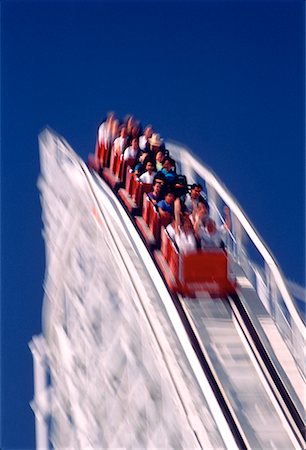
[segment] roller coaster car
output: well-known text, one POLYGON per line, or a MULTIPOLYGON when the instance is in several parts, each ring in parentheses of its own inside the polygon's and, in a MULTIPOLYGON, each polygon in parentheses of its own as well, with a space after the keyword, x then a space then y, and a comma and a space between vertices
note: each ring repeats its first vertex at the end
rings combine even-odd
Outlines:
MULTIPOLYGON (((142 215, 134 217, 135 223, 142 235, 149 249, 154 252, 155 259, 162 272, 169 287, 174 293, 193 298, 206 292, 212 297, 224 297, 235 292, 235 281, 230 279, 228 268, 228 257, 226 251, 219 249, 203 251, 201 250, 184 255, 179 253, 177 248, 169 236, 157 211, 147 197, 146 193, 151 191, 152 186, 139 182, 134 174, 129 170, 131 161, 123 161, 120 157, 111 154, 111 150, 97 144, 96 152, 103 167, 102 176, 124 203, 128 211, 134 216, 139 213, 142 215)), ((90 155, 89 165, 97 171, 94 155, 90 155)))
POLYGON ((163 274, 170 289, 175 293, 192 298, 207 293, 212 297, 225 297, 235 292, 235 281, 230 279, 228 267, 228 257, 226 251, 219 249, 199 250, 195 252, 187 254, 180 254, 165 230, 161 231, 161 249, 154 252, 155 258, 163 274))

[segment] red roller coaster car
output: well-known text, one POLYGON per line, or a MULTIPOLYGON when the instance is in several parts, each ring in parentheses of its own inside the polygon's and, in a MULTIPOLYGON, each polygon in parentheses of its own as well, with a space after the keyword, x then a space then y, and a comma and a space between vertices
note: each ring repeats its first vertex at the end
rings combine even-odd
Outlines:
POLYGON ((230 277, 228 255, 226 250, 220 249, 198 250, 188 254, 180 254, 174 243, 170 238, 163 225, 160 215, 146 194, 152 190, 152 185, 141 183, 130 169, 129 161, 124 161, 118 157, 110 158, 110 149, 99 148, 98 152, 100 160, 100 167, 95 163, 93 157, 89 158, 89 165, 100 173, 105 181, 109 184, 129 212, 161 271, 169 288, 173 293, 182 295, 186 297, 193 297, 206 293, 213 297, 224 297, 235 292, 235 280, 230 277))

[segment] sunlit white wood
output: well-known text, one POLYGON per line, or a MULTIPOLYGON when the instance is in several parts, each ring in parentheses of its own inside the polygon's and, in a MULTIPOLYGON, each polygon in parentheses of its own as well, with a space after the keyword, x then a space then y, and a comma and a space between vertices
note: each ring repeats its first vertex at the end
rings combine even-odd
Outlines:
MULTIPOLYGON (((147 439, 146 445, 170 445, 169 436, 175 436, 174 430, 186 430, 183 443, 196 449, 195 430, 202 447, 235 449, 236 444, 187 336, 163 281, 137 232, 114 195, 103 182, 95 182, 86 166, 63 139, 47 130, 40 136, 42 177, 39 182, 42 201, 47 264, 43 313, 43 328, 47 344, 47 361, 52 377, 52 391, 44 398, 45 388, 46 364, 37 366, 36 373, 36 414, 44 419, 38 423, 38 440, 43 446, 50 431, 46 425, 48 413, 53 417, 53 445, 58 448, 88 448, 125 446, 123 435, 131 445, 145 445, 139 438, 147 439), (156 429, 140 433, 142 413, 153 427, 156 418, 156 429), (157 389, 161 400, 154 404, 149 393, 157 389), (165 316, 156 310, 155 301, 164 306, 165 316), (196 400, 195 391, 207 401, 207 406, 196 400), (103 429, 102 418, 111 416, 107 429, 103 429), (125 418, 130 404, 132 412, 128 422, 125 418), (152 359, 142 359, 140 353, 152 356, 152 359), (147 371, 153 376, 150 382, 144 375, 147 371), (153 286, 155 298, 147 294, 153 286), (103 392, 97 391, 97 386, 104 386, 103 392), (146 271, 151 273, 151 281, 147 278, 146 271), (134 347, 139 338, 138 348, 134 347), (165 415, 166 410, 173 413, 165 415)), ((222 217, 217 205, 220 199, 229 206, 235 219, 232 257, 246 262, 248 270, 245 277, 240 277, 242 287, 252 286, 253 279, 262 299, 277 304, 279 291, 291 317, 290 338, 298 355, 304 340, 304 327, 297 313, 278 266, 237 203, 213 173, 195 159, 189 151, 175 144, 166 145, 191 181, 201 176, 211 188, 211 197, 215 204, 217 217, 222 217), (243 241, 243 232, 247 235, 262 257, 267 270, 259 270, 248 260, 243 241)))
POLYGON ((229 448, 237 448, 234 439, 215 399, 209 392, 210 386, 203 378, 203 372, 192 367, 192 363, 199 364, 196 358, 187 354, 193 351, 188 338, 178 335, 186 332, 176 318, 175 326, 170 322, 162 305, 161 293, 173 314, 177 314, 167 291, 145 247, 121 208, 122 215, 118 213, 120 206, 114 195, 107 187, 103 190, 94 183, 86 167, 63 139, 49 131, 45 131, 40 140, 42 163, 42 176, 39 182, 43 208, 44 233, 46 244, 46 259, 45 294, 43 312, 43 330, 47 346, 46 370, 50 370, 52 388, 49 407, 51 428, 38 428, 47 434, 54 448, 70 448, 151 447, 229 448), (151 262, 154 281, 148 273, 150 269, 139 258, 140 253, 151 262), (197 370, 205 388, 205 397, 196 375, 197 370), (131 234, 136 234, 142 246, 137 247, 131 234))

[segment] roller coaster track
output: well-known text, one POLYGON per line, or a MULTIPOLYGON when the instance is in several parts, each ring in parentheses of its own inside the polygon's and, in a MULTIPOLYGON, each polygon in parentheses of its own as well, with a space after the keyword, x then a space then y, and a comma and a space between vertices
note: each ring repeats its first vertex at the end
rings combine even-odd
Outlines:
MULTIPOLYGON (((295 448, 304 448, 304 435, 305 425, 282 381, 269 357, 251 320, 243 306, 238 295, 234 295, 226 300, 244 336, 250 352, 252 353, 269 386, 271 393, 276 399, 280 407, 280 412, 290 431, 291 437, 295 448)), ((209 358, 204 349, 196 327, 191 318, 184 307, 184 303, 192 300, 185 300, 174 294, 169 290, 171 296, 185 328, 203 370, 208 379, 211 386, 236 441, 238 448, 245 449, 253 449, 252 445, 245 434, 237 416, 226 394, 209 358)), ((103 208, 100 209, 103 215, 103 208)), ((133 218, 130 217, 133 224, 133 218)), ((93 176, 97 179, 97 175, 93 176)))
MULTIPOLYGON (((305 428, 303 408, 286 377, 282 364, 278 364, 278 359, 262 337, 258 316, 251 314, 244 300, 243 288, 238 286, 237 294, 225 299, 212 299, 208 296, 194 300, 175 295, 167 287, 150 251, 145 245, 132 217, 128 213, 120 201, 103 180, 94 172, 90 172, 84 163, 60 137, 55 137, 67 151, 83 177, 97 208, 96 212, 106 225, 122 263, 122 269, 128 272, 138 296, 139 303, 158 343, 159 336, 143 301, 143 287, 131 269, 130 258, 126 249, 115 234, 108 212, 101 201, 100 192, 110 202, 122 226, 129 235, 135 251, 139 258, 139 262, 148 273, 156 287, 159 296, 155 301, 162 301, 188 359, 197 380, 204 394, 210 398, 210 406, 226 447, 252 450, 256 448, 269 448, 267 442, 271 443, 271 448, 291 448, 300 449, 304 448, 305 428), (241 406, 243 402, 239 388, 239 378, 230 380, 226 368, 218 357, 216 349, 225 345, 220 340, 221 333, 225 328, 228 337, 238 349, 239 357, 243 354, 244 361, 241 367, 252 377, 256 374, 256 382, 265 402, 270 405, 266 413, 272 416, 275 429, 267 432, 274 432, 275 437, 260 436, 260 429, 256 428, 258 417, 247 417, 241 406), (214 328, 209 328, 209 324, 215 324, 214 328)), ((240 266, 243 251, 236 260, 236 270, 241 279, 248 278, 240 266)), ((291 314, 298 323, 298 328, 301 332, 301 325, 292 307, 289 297, 289 309, 291 314)), ((177 396, 181 398, 182 409, 185 408, 184 399, 176 387, 177 396)), ((195 430, 195 436, 200 447, 204 448, 200 438, 195 430)), ((237 250, 242 244, 236 240, 234 251, 237 257, 237 250)), ((172 382, 176 386, 175 377, 168 366, 172 382)), ((237 206, 229 205, 238 218, 237 206)), ((191 180, 193 174, 188 168, 185 172, 191 180)), ((215 202, 215 197, 211 189, 208 196, 215 202)), ((281 288, 287 300, 288 294, 282 284, 281 288)), ((275 263, 269 260, 269 267, 275 263)), ((241 377, 239 361, 237 365, 241 377)), ((179 159, 178 151, 174 157, 179 159)), ((254 289, 253 295, 258 296, 254 289)), ((273 266, 272 271, 278 270, 273 266)))

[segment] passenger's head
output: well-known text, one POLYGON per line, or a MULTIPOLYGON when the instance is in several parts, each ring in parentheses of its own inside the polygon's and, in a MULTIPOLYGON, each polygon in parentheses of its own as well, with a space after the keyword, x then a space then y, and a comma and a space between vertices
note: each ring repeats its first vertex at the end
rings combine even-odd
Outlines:
POLYGON ((163 169, 165 169, 168 173, 171 170, 174 165, 174 162, 172 158, 168 156, 169 157, 165 157, 162 163, 163 165, 163 169))
POLYGON ((174 195, 172 191, 168 191, 165 195, 165 199, 166 203, 171 204, 173 204, 174 200, 174 195))
POLYGON ((118 136, 119 128, 119 121, 118 119, 114 119, 112 122, 112 134, 113 138, 117 137, 118 136))
POLYGON ((153 183, 158 182, 156 181, 162 182, 163 185, 165 185, 167 181, 166 178, 165 174, 161 172, 159 172, 155 175, 153 183))
POLYGON ((154 183, 153 186, 153 191, 155 195, 159 195, 160 194, 162 189, 162 185, 161 182, 158 181, 154 183))
POLYGON ((113 111, 109 111, 107 114, 107 122, 112 122, 115 118, 115 112, 113 111))
POLYGON ((193 231, 193 226, 191 221, 188 215, 185 214, 182 219, 181 221, 183 229, 186 232, 193 231))
POLYGON ((152 137, 153 130, 152 125, 148 124, 150 125, 147 125, 144 131, 144 135, 147 140, 152 137))
POLYGON ((208 210, 204 202, 199 202, 197 208, 197 214, 200 219, 202 219, 207 216, 208 212, 208 210))
POLYGON ((131 144, 133 149, 138 149, 139 147, 138 138, 136 137, 135 136, 132 140, 131 144))
POLYGON ((201 194, 202 188, 201 184, 196 183, 192 184, 192 185, 190 189, 190 194, 191 198, 195 199, 199 198, 200 194, 201 194))
POLYGON ((132 126, 131 131, 130 133, 132 137, 137 137, 137 139, 140 135, 140 124, 136 122, 134 122, 134 124, 132 126))
POLYGON ((161 145, 162 145, 163 141, 161 139, 159 134, 155 133, 153 133, 149 140, 148 140, 151 147, 156 153, 161 145))
POLYGON ((208 213, 209 213, 210 209, 209 204, 206 198, 204 198, 201 194, 199 197, 199 203, 203 203, 204 204, 206 208, 208 213))
POLYGON ((175 180, 174 178, 173 186, 175 197, 180 197, 187 193, 188 190, 186 177, 183 175, 176 175, 175 180))
POLYGON ((153 187, 156 186, 158 186, 160 190, 164 190, 165 188, 165 184, 164 180, 162 180, 158 178, 153 182, 153 187))
POLYGON ((127 130, 125 125, 122 125, 120 128, 120 137, 121 137, 125 138, 127 135, 127 130))
POLYGON ((155 157, 156 161, 161 163, 164 160, 165 156, 164 152, 161 150, 157 151, 157 152, 155 157))
POLYGON ((149 154, 148 151, 144 150, 143 150, 140 155, 139 157, 139 161, 143 163, 144 163, 147 161, 145 160, 149 158, 149 154))
POLYGON ((154 168, 154 163, 150 160, 148 160, 145 165, 145 170, 147 171, 151 174, 153 171, 155 167, 154 168))
POLYGON ((134 117, 132 115, 128 115, 126 116, 124 121, 127 129, 127 134, 131 135, 133 126, 134 126, 135 122, 134 117))

